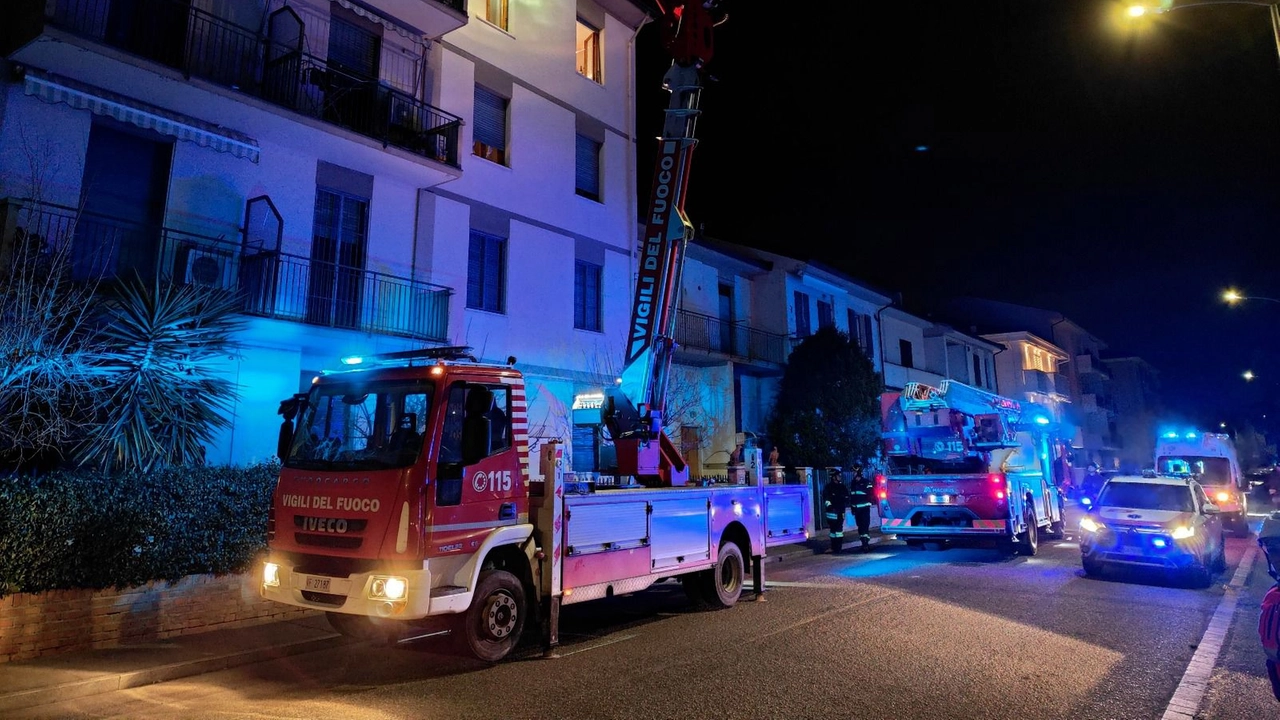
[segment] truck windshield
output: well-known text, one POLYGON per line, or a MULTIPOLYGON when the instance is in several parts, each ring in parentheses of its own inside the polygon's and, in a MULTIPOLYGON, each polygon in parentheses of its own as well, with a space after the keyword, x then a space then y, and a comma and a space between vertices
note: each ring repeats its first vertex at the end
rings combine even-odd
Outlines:
POLYGON ((988 463, 986 459, 980 456, 969 456, 953 459, 936 459, 917 456, 891 456, 888 462, 890 475, 968 474, 982 474, 988 472, 988 463))
POLYGON ((365 470, 407 467, 415 464, 421 451, 435 386, 430 380, 404 380, 400 381, 347 382, 320 383, 313 386, 299 419, 288 457, 283 462, 286 467, 319 470, 365 470))
POLYGON ((1221 486, 1230 485, 1232 481, 1230 463, 1228 458, 1192 456, 1161 456, 1157 458, 1156 469, 1159 474, 1183 475, 1188 474, 1199 476, 1200 482, 1204 485, 1221 486))

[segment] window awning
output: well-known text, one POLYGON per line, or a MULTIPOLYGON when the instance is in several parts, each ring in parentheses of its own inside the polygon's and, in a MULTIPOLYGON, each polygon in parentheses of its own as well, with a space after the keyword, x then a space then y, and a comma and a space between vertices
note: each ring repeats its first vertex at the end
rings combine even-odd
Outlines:
POLYGON ((64 103, 74 108, 80 109, 128 123, 204 147, 258 163, 261 151, 255 140, 238 132, 156 107, 118 94, 63 78, 28 70, 24 83, 24 92, 51 104, 64 103))

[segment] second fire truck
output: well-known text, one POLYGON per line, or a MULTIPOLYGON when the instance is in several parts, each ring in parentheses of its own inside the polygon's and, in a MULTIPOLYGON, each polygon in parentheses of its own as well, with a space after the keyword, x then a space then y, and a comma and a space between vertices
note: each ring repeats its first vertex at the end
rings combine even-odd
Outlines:
POLYGON ((987 540, 1023 555, 1035 555, 1042 535, 1060 539, 1064 533, 1063 505, 1052 477, 1053 441, 1050 431, 1052 421, 1046 409, 945 379, 938 387, 909 382, 902 392, 882 395, 883 447, 888 470, 875 478, 882 532, 895 534, 913 547, 930 542, 987 540))

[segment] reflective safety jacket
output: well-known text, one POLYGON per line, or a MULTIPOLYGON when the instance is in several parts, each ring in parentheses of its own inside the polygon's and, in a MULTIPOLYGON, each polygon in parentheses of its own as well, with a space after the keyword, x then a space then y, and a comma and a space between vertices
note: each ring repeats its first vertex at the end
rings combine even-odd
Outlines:
POLYGON ((872 505, 874 496, 874 481, 869 478, 855 474, 851 482, 851 507, 864 507, 872 505))
POLYGON ((826 483, 822 489, 823 513, 829 517, 841 517, 849 506, 849 491, 841 480, 833 480, 826 483))

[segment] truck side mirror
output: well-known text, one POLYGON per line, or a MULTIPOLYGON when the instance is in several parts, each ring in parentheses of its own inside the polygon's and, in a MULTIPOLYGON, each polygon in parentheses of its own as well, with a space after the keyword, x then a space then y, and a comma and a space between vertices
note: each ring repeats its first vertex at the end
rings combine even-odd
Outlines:
POLYGON ((279 431, 277 447, 277 456, 282 460, 286 458, 292 443, 294 432, 293 421, 286 419, 282 421, 279 431))

